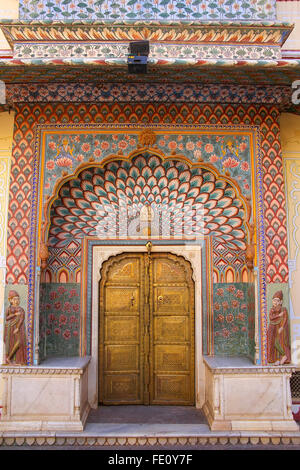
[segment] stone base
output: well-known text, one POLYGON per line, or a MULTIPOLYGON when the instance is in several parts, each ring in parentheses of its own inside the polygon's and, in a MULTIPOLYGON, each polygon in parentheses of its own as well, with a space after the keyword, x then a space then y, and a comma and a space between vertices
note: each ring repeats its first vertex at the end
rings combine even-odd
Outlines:
POLYGON ((203 410, 212 431, 258 431, 299 432, 299 427, 294 420, 291 409, 291 396, 289 380, 293 370, 293 366, 254 366, 248 359, 236 358, 207 358, 205 359, 206 373, 206 387, 205 402, 203 410))
POLYGON ((73 358, 64 360, 54 360, 39 366, 1 366, 0 371, 4 380, 3 403, 2 414, 0 422, 0 431, 22 432, 27 431, 83 431, 90 409, 88 402, 88 358, 73 358))

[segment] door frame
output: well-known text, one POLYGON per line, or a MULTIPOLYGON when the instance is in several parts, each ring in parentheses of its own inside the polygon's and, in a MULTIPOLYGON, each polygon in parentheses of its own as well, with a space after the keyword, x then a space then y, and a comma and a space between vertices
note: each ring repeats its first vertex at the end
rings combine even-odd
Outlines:
MULTIPOLYGON (((155 240, 155 245, 153 245, 151 251, 155 253, 169 253, 183 257, 190 262, 192 269, 192 276, 195 286, 195 406, 200 409, 203 406, 205 397, 205 371, 202 354, 202 285, 201 244, 179 244, 173 245, 159 244, 159 240, 155 240)), ((98 408, 98 383, 99 337, 99 285, 101 274, 101 270, 103 263, 111 257, 119 254, 137 252, 145 253, 147 250, 145 240, 145 245, 102 245, 93 246, 93 253, 92 258, 93 262, 92 273, 92 327, 91 350, 91 358, 89 366, 88 381, 88 396, 91 407, 98 408)))

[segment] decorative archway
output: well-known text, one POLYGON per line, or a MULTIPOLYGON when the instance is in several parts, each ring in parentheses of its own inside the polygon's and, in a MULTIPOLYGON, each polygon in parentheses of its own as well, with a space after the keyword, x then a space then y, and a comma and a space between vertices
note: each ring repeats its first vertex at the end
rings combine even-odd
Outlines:
MULTIPOLYGON (((97 164, 93 162, 80 166, 73 175, 68 176, 57 184, 54 195, 48 200, 45 210, 45 221, 42 235, 48 244, 48 256, 47 271, 53 282, 59 282, 58 274, 63 269, 73 274, 69 277, 77 282, 82 263, 82 243, 85 238, 102 241, 117 240, 121 243, 130 238, 134 244, 134 240, 162 240, 186 244, 196 242, 200 238, 213 238, 218 247, 238 253, 245 253, 251 213, 249 201, 243 197, 237 184, 228 176, 219 174, 212 165, 202 162, 192 163, 182 156, 163 156, 158 154, 157 149, 137 150, 127 157, 121 156, 112 156, 97 164), (202 217, 197 218, 195 206, 200 206, 202 217), (134 232, 128 233, 129 226, 134 226, 134 232), (168 219, 167 233, 163 230, 168 219)), ((80 318, 87 326, 80 331, 88 331, 92 313, 90 308, 86 308, 85 302, 86 292, 81 292, 82 310, 88 312, 80 318)), ((88 353, 92 343, 86 344, 87 338, 81 334, 81 351, 88 353)), ((234 279, 234 272, 230 278, 234 279)))

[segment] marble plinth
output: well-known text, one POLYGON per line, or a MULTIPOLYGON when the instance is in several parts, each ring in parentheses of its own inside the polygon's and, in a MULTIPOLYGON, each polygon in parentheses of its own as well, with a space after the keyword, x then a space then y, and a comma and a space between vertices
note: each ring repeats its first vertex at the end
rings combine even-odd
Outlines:
POLYGON ((2 414, 0 422, 0 431, 50 431, 55 430, 82 431, 90 409, 88 402, 88 368, 89 358, 68 358, 64 359, 51 359, 38 366, 0 366, 0 373, 4 381, 2 414))
POLYGON ((291 407, 291 396, 289 380, 294 368, 290 366, 255 366, 246 358, 215 358, 205 357, 205 403, 203 409, 211 429, 222 431, 299 431, 299 427, 293 419, 291 407))

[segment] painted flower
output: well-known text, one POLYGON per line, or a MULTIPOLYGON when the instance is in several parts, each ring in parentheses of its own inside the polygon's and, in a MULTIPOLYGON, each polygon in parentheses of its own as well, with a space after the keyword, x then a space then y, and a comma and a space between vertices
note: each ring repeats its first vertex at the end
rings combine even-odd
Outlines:
POLYGON ((61 157, 63 158, 59 158, 56 162, 56 164, 60 167, 67 167, 72 166, 72 161, 71 159, 66 157, 61 157))
POLYGON ((89 143, 83 143, 81 147, 82 151, 86 153, 90 151, 90 147, 91 148, 89 143))
POLYGON ((54 331, 55 334, 58 335, 62 332, 61 331, 60 328, 55 328, 54 331))
POLYGON ((198 142, 197 140, 196 146, 199 148, 203 147, 202 146, 202 142, 200 139, 198 142))
POLYGON ((95 149, 94 151, 94 155, 97 159, 98 158, 100 157, 102 152, 101 151, 100 149, 95 149))
POLYGON ((46 167, 47 169, 51 171, 52 170, 53 170, 55 166, 55 162, 53 160, 49 160, 48 162, 47 160, 46 167))
POLYGON ((232 323, 234 321, 234 317, 233 314, 228 314, 226 317, 227 324, 228 323, 232 323))
POLYGON ((227 158, 227 159, 223 161, 223 164, 224 168, 234 168, 238 166, 239 166, 239 162, 236 160, 230 157, 227 158))
POLYGON ((160 139, 158 143, 161 147, 164 147, 166 144, 165 140, 161 139, 160 139))
POLYGON ((77 318, 73 315, 71 315, 69 319, 70 324, 75 323, 76 319, 77 318))
POLYGON ((224 315, 218 314, 217 319, 216 317, 216 321, 220 322, 221 323, 225 322, 224 321, 224 315))
POLYGON ((236 294, 235 294, 237 298, 242 299, 244 299, 244 295, 243 291, 239 290, 237 290, 236 294))
POLYGON ((177 143, 174 141, 170 141, 168 144, 168 148, 171 150, 175 150, 177 147, 177 143))
POLYGON ((76 330, 73 331, 73 336, 76 336, 74 337, 78 336, 78 331, 76 330))
POLYGON ((62 286, 59 286, 58 289, 58 293, 62 295, 63 294, 68 291, 62 286))
POLYGON ((65 302, 64 307, 64 311, 70 312, 72 307, 71 303, 69 302, 65 302))
POLYGON ((65 325, 67 322, 67 317, 64 315, 60 315, 59 320, 60 324, 61 324, 65 325))
POLYGON ((233 300, 231 301, 231 305, 234 309, 235 308, 239 307, 239 302, 237 300, 233 300))
POLYGON ((209 143, 205 145, 205 151, 208 153, 212 153, 214 149, 213 145, 210 143, 209 143))
POLYGON ((231 293, 235 292, 235 286, 231 285, 227 288, 227 291, 231 293))
POLYGON ((234 332, 234 333, 238 331, 239 331, 239 327, 237 326, 233 326, 232 328, 232 332, 234 332))
POLYGON ((195 146, 193 142, 189 141, 186 143, 186 149, 191 151, 194 150, 195 146))
POLYGON ((214 309, 217 311, 220 310, 220 305, 217 301, 214 305, 214 309))
POLYGON ((242 321, 246 320, 245 319, 245 315, 243 313, 239 313, 237 316, 237 320, 238 319, 242 321))
POLYGON ((66 329, 63 334, 63 337, 67 340, 69 340, 71 336, 71 334, 70 330, 66 329))
POLYGON ((245 332, 246 330, 247 332, 247 328, 245 326, 241 328, 241 331, 245 332))
POLYGON ((73 297, 78 295, 76 289, 71 289, 69 293, 69 296, 72 297, 73 297))
POLYGON ((211 163, 214 163, 218 161, 218 158, 216 154, 212 154, 214 155, 211 155, 209 160, 210 160, 211 163))
POLYGON ((73 310, 74 312, 78 312, 79 310, 79 304, 78 303, 73 305, 73 310))
POLYGON ((248 162, 242 162, 241 165, 241 169, 246 172, 249 171, 249 166, 248 162))
POLYGON ((246 150, 247 146, 248 145, 244 142, 242 142, 239 146, 240 151, 243 152, 246 150))
POLYGON ((247 305, 245 303, 241 305, 241 309, 247 309, 247 305))
POLYGON ((136 142, 133 138, 131 138, 128 143, 129 143, 130 146, 135 146, 136 142))
POLYGON ((222 306, 224 310, 227 310, 229 307, 229 305, 227 301, 223 301, 225 302, 222 302, 222 306))
POLYGON ((125 140, 121 140, 118 144, 118 147, 121 149, 126 149, 128 144, 127 143, 125 140))
POLYGON ((223 296, 224 294, 224 289, 222 288, 218 288, 217 291, 217 295, 219 296, 223 296))
POLYGON ((99 146, 100 143, 98 139, 97 138, 94 142, 95 147, 99 146))
POLYGON ((50 141, 48 145, 51 150, 55 150, 56 148, 56 143, 52 141, 50 141))
POLYGON ((50 294, 50 299, 53 300, 58 297, 56 296, 58 295, 56 291, 51 291, 50 294))
POLYGON ((224 338, 228 338, 230 335, 230 331, 228 329, 224 328, 223 327, 222 334, 224 338))
POLYGON ((54 306, 56 310, 60 310, 61 308, 61 302, 56 302, 54 305, 54 306))

